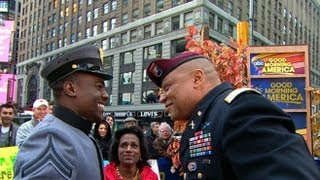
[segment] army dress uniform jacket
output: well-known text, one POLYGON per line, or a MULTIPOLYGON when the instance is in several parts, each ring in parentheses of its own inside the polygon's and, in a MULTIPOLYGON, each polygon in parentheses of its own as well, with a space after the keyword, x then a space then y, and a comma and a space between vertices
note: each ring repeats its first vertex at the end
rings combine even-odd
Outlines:
POLYGON ((14 168, 14 179, 37 179, 41 180, 50 179, 61 180, 59 179, 78 180, 86 180, 90 179, 95 180, 99 180, 103 178, 101 156, 95 147, 97 146, 87 134, 90 133, 91 123, 82 118, 66 108, 58 106, 54 109, 54 115, 48 113, 45 117, 33 130, 27 139, 22 144, 16 157, 14 168))
POLYGON ((184 172, 184 179, 203 179, 212 180, 233 179, 231 180, 241 179, 252 180, 257 179, 262 180, 266 179, 279 180, 299 180, 303 179, 314 180, 320 180, 319 171, 316 166, 301 135, 295 134, 295 129, 294 124, 289 115, 274 104, 258 93, 253 91, 245 91, 234 97, 229 103, 224 100, 233 90, 229 83, 223 83, 215 88, 199 103, 197 108, 190 119, 189 125, 184 132, 181 139, 180 156, 184 172))

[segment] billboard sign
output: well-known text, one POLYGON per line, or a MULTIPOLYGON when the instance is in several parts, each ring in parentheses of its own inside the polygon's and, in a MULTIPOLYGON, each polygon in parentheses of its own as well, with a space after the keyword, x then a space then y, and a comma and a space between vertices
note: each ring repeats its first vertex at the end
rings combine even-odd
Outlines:
POLYGON ((255 46, 249 47, 247 52, 248 62, 248 69, 249 85, 262 93, 266 97, 291 115, 296 127, 296 132, 301 133, 304 137, 311 152, 312 150, 311 125, 309 120, 310 118, 311 110, 310 93, 307 93, 306 88, 310 86, 309 81, 309 74, 308 45, 297 45, 289 46, 283 45, 285 46, 255 46))
POLYGON ((4 20, 4 26, 1 26, 0 24, 0 62, 8 62, 9 60, 10 45, 11 41, 11 35, 14 23, 14 21, 6 20, 4 20))
POLYGON ((0 0, 0 12, 8 12, 8 1, 6 1, 0 0))
POLYGON ((15 79, 16 79, 15 75, 11 74, 0 74, 0 102, 1 104, 5 103, 9 101, 16 101, 15 96, 16 98, 16 94, 15 79))

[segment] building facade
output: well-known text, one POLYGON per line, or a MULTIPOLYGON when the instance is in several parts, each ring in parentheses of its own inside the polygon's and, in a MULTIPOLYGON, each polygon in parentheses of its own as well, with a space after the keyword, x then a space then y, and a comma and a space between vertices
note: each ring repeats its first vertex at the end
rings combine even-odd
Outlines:
POLYGON ((236 38, 236 23, 240 21, 251 20, 252 24, 252 45, 258 45, 309 44, 310 50, 310 61, 311 77, 313 86, 320 86, 319 43, 320 7, 316 0, 288 0, 268 0, 264 1, 238 0, 114 0, 55 0, 51 1, 37 0, 21 0, 20 27, 20 36, 17 69, 17 101, 20 106, 27 107, 37 98, 41 97, 50 100, 52 96, 49 86, 40 76, 40 71, 45 64, 59 54, 79 46, 90 44, 98 44, 104 51, 104 63, 105 71, 113 75, 113 79, 106 82, 108 92, 111 96, 110 102, 106 109, 106 113, 112 113, 115 117, 121 119, 131 115, 141 119, 169 119, 168 115, 163 111, 164 107, 151 98, 156 93, 157 87, 151 83, 146 74, 146 68, 151 59, 160 57, 169 58, 180 52, 184 51, 186 42, 184 38, 187 32, 184 24, 193 25, 199 28, 205 24, 209 26, 209 37, 217 42, 228 43, 229 37, 236 38), (249 10, 252 1, 253 17, 249 20, 249 10))

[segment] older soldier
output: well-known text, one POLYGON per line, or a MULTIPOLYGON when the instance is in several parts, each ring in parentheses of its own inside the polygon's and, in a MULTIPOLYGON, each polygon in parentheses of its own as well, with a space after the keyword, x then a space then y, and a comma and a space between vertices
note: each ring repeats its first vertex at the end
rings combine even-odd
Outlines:
POLYGON ((186 52, 170 59, 158 59, 151 62, 147 69, 148 75, 155 84, 162 88, 163 92, 160 97, 160 102, 165 104, 166 109, 173 120, 189 120, 189 125, 181 137, 180 156, 186 179, 219 179, 244 179, 248 180, 259 179, 294 179, 299 180, 303 179, 314 180, 320 180, 320 173, 301 135, 295 133, 294 123, 290 116, 269 100, 252 89, 240 89, 234 90, 229 83, 221 83, 218 75, 212 64, 206 58, 199 54, 191 52, 186 52))
POLYGON ((53 91, 55 106, 52 114, 48 114, 43 121, 39 123, 30 135, 21 146, 15 161, 15 179, 70 179, 74 180, 83 179, 103 179, 102 162, 101 154, 95 141, 88 137, 92 124, 103 119, 104 106, 108 100, 109 96, 106 91, 104 81, 112 78, 111 75, 104 73, 99 50, 96 46, 85 46, 68 52, 52 60, 42 69, 41 74, 43 78, 47 80, 53 91))

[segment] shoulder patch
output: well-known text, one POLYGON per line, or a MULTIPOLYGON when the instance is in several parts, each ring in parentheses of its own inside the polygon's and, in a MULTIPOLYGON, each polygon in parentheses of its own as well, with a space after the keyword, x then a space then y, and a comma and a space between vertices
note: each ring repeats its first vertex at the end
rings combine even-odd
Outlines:
POLYGON ((262 94, 260 92, 254 89, 250 88, 238 88, 240 89, 236 89, 231 92, 231 93, 223 100, 229 104, 232 103, 232 102, 236 97, 244 92, 253 92, 258 94, 262 94))

